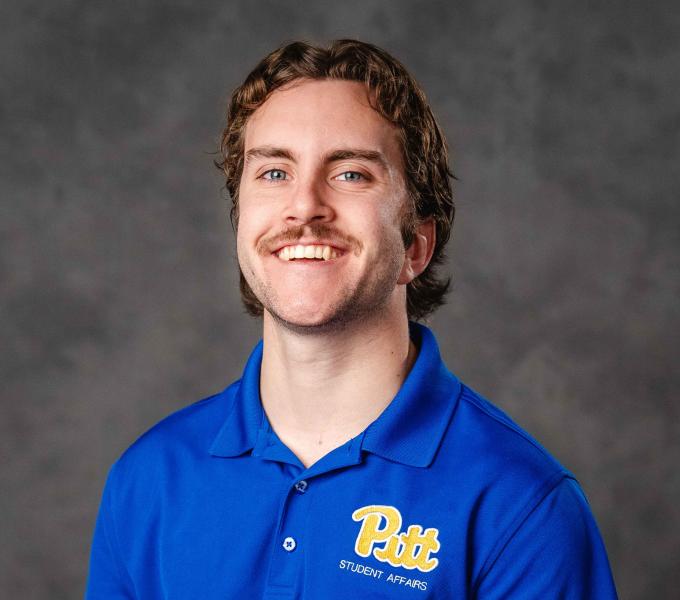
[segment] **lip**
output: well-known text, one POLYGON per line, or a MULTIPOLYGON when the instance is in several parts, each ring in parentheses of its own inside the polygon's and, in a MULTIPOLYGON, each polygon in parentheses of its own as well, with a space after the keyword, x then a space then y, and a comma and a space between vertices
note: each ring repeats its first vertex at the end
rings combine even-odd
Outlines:
POLYGON ((340 245, 336 241, 313 239, 308 239, 302 238, 303 239, 281 243, 276 245, 271 254, 277 254, 285 247, 294 247, 298 245, 308 246, 309 245, 328 246, 344 255, 348 250, 344 245, 340 245))
POLYGON ((316 269, 321 268, 329 268, 339 263, 337 262, 344 260, 347 254, 342 254, 328 260, 310 259, 298 259, 286 261, 279 258, 275 255, 271 257, 288 268, 312 268, 316 269))
MULTIPOLYGON (((270 253, 270 259, 274 259, 278 263, 283 263, 289 267, 314 267, 318 268, 323 267, 330 267, 345 259, 349 256, 350 252, 328 244, 324 244, 333 248, 335 255, 335 257, 325 260, 304 258, 287 260, 280 258, 279 254, 280 250, 270 253)), ((297 244, 287 246, 281 246, 281 249, 288 247, 294 248, 297 244)), ((317 246, 322 244, 313 244, 317 246)))

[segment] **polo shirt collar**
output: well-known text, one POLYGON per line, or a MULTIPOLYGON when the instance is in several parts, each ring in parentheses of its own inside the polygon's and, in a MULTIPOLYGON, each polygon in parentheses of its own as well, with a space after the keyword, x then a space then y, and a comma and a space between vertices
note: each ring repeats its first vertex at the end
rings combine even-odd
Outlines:
POLYGON ((230 412, 214 441, 209 452, 214 456, 227 457, 239 456, 253 449, 257 442, 260 431, 266 421, 260 398, 259 381, 263 350, 262 339, 253 350, 247 362, 241 379, 238 383, 237 391, 234 395, 230 412))
MULTIPOLYGON (((425 326, 413 322, 409 324, 411 338, 419 348, 418 357, 396 396, 384 411, 361 435, 354 439, 354 447, 359 442, 362 450, 392 461, 416 467, 426 467, 432 462, 458 401, 462 386, 456 377, 448 371, 441 359, 434 334, 425 326)), ((239 456, 259 446, 264 433, 270 431, 260 400, 259 383, 263 344, 260 340, 249 358, 238 386, 230 413, 212 444, 210 451, 213 456, 230 457, 239 456)))
POLYGON ((362 449, 390 460, 415 467, 428 467, 432 462, 457 405, 462 386, 458 379, 448 370, 442 361, 434 334, 425 326, 412 322, 409 325, 411 338, 420 348, 417 359, 396 396, 379 417, 365 431, 362 449))

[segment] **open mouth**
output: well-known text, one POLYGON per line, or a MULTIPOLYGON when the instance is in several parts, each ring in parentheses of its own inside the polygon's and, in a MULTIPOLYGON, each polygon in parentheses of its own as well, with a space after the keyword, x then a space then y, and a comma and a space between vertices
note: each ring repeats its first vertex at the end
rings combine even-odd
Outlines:
POLYGON ((285 246, 278 251, 274 253, 278 258, 285 261, 308 260, 328 261, 339 257, 343 252, 328 245, 296 245, 294 246, 285 246))

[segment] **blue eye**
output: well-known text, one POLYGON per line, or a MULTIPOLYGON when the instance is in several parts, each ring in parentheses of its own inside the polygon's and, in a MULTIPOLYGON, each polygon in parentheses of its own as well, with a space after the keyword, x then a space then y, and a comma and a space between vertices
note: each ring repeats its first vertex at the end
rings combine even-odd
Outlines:
POLYGON ((354 182, 360 181, 360 180, 365 178, 362 173, 352 171, 348 171, 340 174, 338 177, 341 181, 354 182))
POLYGON ((270 181, 281 181, 286 179, 287 175, 285 171, 278 169, 272 169, 267 171, 262 174, 261 178, 270 181))

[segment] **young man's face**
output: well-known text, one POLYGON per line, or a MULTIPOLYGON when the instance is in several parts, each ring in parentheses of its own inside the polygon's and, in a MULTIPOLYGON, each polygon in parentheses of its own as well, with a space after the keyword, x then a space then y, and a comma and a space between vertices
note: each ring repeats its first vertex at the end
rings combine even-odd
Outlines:
POLYGON ((237 243, 239 264, 248 283, 267 311, 278 321, 301 327, 332 327, 388 309, 405 311, 405 285, 410 279, 404 268, 405 251, 399 226, 407 206, 407 194, 397 129, 371 108, 364 84, 337 80, 302 80, 274 92, 249 120, 245 132, 245 163, 240 185, 237 243))

